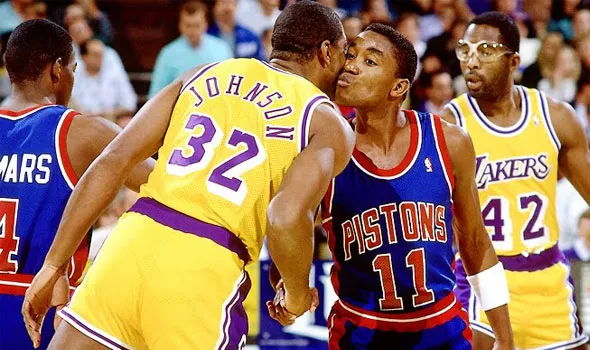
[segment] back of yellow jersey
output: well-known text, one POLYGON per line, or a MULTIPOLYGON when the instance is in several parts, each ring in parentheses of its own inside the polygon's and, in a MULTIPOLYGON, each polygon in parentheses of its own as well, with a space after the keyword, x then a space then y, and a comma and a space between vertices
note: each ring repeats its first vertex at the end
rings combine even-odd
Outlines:
POLYGON ((476 183, 478 187, 483 219, 498 255, 515 255, 543 250, 556 244, 559 234, 555 205, 558 159, 560 144, 551 123, 546 97, 538 90, 517 86, 521 99, 522 116, 512 127, 501 127, 492 123, 482 112, 474 98, 466 94, 462 95, 451 101, 449 107, 460 125, 469 133, 473 141, 476 153, 476 183))
POLYGON ((311 115, 318 104, 330 102, 326 95, 304 78, 277 69, 266 63, 253 59, 233 59, 205 66, 185 84, 178 99, 154 170, 140 192, 140 196, 152 198, 169 207, 199 220, 226 228, 235 234, 245 243, 252 259, 258 256, 266 229, 266 209, 282 180, 285 173, 297 155, 307 144, 311 115))

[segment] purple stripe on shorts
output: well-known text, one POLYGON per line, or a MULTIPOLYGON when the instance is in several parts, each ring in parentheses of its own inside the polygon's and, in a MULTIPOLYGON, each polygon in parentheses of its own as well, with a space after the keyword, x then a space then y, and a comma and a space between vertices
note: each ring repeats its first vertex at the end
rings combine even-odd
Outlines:
POLYGON ((59 311, 66 316, 67 316, 68 320, 71 321, 95 337, 98 338, 108 344, 117 349, 127 349, 127 348, 119 344, 97 332, 92 329, 79 320, 74 316, 66 311, 66 309, 63 309, 59 311))
POLYGON ((548 268, 560 262, 568 263, 556 244, 554 246, 538 254, 532 253, 525 257, 523 254, 512 256, 498 256, 498 258, 502 263, 505 269, 510 271, 529 272, 541 270, 548 268))
POLYGON ((309 102, 307 104, 305 108, 302 122, 301 135, 300 145, 300 149, 303 150, 307 144, 308 139, 307 130, 307 124, 310 116, 312 112, 312 106, 313 106, 319 101, 323 99, 327 102, 329 102, 329 100, 324 96, 320 95, 315 97, 309 102))
POLYGON ((456 286, 454 290, 457 299, 465 310, 467 310, 469 315, 472 316, 473 310, 469 310, 469 303, 471 296, 471 287, 467 279, 467 275, 465 270, 461 259, 457 259, 455 266, 456 286))
POLYGON ((243 303, 249 292, 251 287, 251 281, 247 272, 244 271, 245 278, 242 282, 236 294, 228 304, 224 312, 225 320, 223 326, 223 340, 220 347, 222 349, 240 349, 246 344, 240 344, 248 333, 248 321, 247 314, 243 306, 243 303))
POLYGON ((195 235, 203 238, 207 238, 237 254, 245 263, 250 262, 250 257, 246 246, 237 236, 228 230, 222 227, 203 222, 166 206, 151 198, 141 197, 129 210, 129 212, 136 212, 148 216, 158 223, 176 230, 195 235))
POLYGON ((187 87, 200 77, 207 71, 219 63, 220 62, 215 62, 203 67, 197 72, 195 76, 193 76, 189 82, 185 83, 183 87, 180 92, 182 94, 187 87))

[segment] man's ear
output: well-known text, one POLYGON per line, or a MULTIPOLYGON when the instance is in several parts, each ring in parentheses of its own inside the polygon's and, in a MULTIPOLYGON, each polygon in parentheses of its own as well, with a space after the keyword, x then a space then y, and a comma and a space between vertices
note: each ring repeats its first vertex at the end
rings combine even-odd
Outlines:
POLYGON ((411 85, 408 79, 398 79, 395 83, 390 91, 390 97, 391 97, 395 99, 405 96, 405 95, 409 90, 411 86, 411 85))
POLYGON ((59 57, 52 63, 51 67, 51 71, 50 73, 52 82, 54 83, 58 83, 61 78, 63 68, 63 61, 61 57, 59 57))

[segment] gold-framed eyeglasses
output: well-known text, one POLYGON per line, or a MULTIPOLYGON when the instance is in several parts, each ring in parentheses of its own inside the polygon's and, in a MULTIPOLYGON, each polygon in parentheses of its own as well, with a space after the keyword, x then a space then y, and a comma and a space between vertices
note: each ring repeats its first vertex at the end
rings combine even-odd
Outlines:
POLYGON ((463 62, 467 62, 474 53, 481 62, 491 62, 506 54, 511 54, 518 53, 511 50, 503 44, 491 41, 482 40, 476 43, 473 43, 460 39, 455 48, 456 57, 463 62))

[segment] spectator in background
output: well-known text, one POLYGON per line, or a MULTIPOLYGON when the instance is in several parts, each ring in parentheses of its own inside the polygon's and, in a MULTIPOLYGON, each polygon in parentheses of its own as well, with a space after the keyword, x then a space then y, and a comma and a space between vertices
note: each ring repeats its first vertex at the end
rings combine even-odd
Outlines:
POLYGON ((119 71, 111 69, 103 64, 105 53, 105 45, 99 39, 92 39, 80 45, 80 51, 82 59, 84 63, 83 67, 77 72, 72 95, 76 102, 79 110, 83 113, 88 115, 101 116, 111 121, 115 121, 120 117, 129 116, 133 115, 137 107, 137 96, 126 74, 119 71))
POLYGON ((108 45, 112 42, 113 36, 113 30, 109 19, 97 6, 95 0, 75 0, 75 2, 67 6, 64 11, 63 20, 64 27, 67 28, 73 23, 81 19, 86 19, 88 22, 96 37, 108 45))
POLYGON ((563 37, 561 33, 555 32, 551 32, 546 35, 541 44, 541 47, 538 54, 537 61, 533 64, 525 69, 522 75, 521 85, 531 88, 537 88, 539 83, 543 77, 549 77, 554 66, 556 56, 563 44, 563 37))
POLYGON ((452 26, 459 21, 468 22, 473 15, 464 0, 431 0, 431 13, 420 17, 420 29, 423 41, 427 42, 431 39, 451 30, 452 26))
POLYGON ((558 31, 562 33, 566 41, 570 41, 574 39, 574 32, 572 24, 572 19, 575 15, 577 7, 580 3, 580 0, 564 0, 560 1, 553 1, 551 10, 552 16, 551 20, 549 21, 548 30, 551 31, 558 31))
POLYGON ((374 22, 387 23, 391 20, 391 15, 389 9, 385 0, 366 0, 362 2, 361 9, 359 13, 359 17, 361 21, 363 28, 374 22))
POLYGON ((268 28, 272 28, 276 20, 280 13, 279 6, 279 0, 240 0, 238 4, 236 19, 239 24, 250 30, 260 37, 263 31, 268 28))
POLYGON ((425 85, 425 91, 426 99, 421 110, 430 113, 437 114, 442 111, 446 103, 450 101, 454 97, 453 94, 452 79, 448 71, 440 69, 432 73, 426 74, 426 78, 424 79, 425 85))
POLYGON ((549 96, 562 101, 571 101, 575 98, 576 90, 576 83, 580 76, 581 70, 581 66, 580 61, 574 49, 567 45, 560 47, 555 59, 555 64, 549 75, 540 80, 537 88, 544 92, 549 96))
POLYGON ((584 8, 579 10, 575 13, 572 21, 573 37, 574 41, 578 39, 586 34, 590 33, 590 9, 584 8))
MULTIPOLYGON (((531 36, 532 24, 530 20, 525 14, 517 12, 513 12, 512 18, 513 18, 518 28, 520 35, 520 40, 519 53, 521 60, 519 70, 518 72, 522 73, 525 69, 536 62, 541 45, 541 42, 537 37, 531 36)), ((518 76, 516 81, 520 81, 522 76, 518 76)))
POLYGON ((517 0, 492 0, 492 10, 504 13, 513 17, 517 13, 518 9, 518 5, 517 0))
POLYGON ((272 39, 273 28, 268 28, 263 31, 263 32, 261 36, 261 41, 263 46, 264 54, 264 60, 268 61, 270 57, 270 53, 272 52, 272 43, 271 39, 272 39))
MULTIPOLYGON (((407 12, 401 14, 398 18, 395 23, 395 29, 399 31, 403 35, 412 43, 417 54, 419 61, 423 55, 426 50, 426 43, 421 40, 421 34, 419 24, 418 15, 415 13, 407 12)), ((419 74, 420 69, 418 69, 416 74, 419 74)))
POLYGON ((317 2, 334 10, 339 17, 341 19, 345 18, 347 13, 344 9, 338 8, 338 4, 337 0, 316 0, 317 2))
POLYGON ((7 32, 0 35, 0 102, 6 98, 10 93, 11 89, 11 85, 7 70, 5 66, 3 57, 6 50, 6 46, 11 32, 7 32))
POLYGON ((576 115, 584 128, 588 139, 590 139, 590 71, 584 71, 581 75, 577 82, 576 87, 576 95, 575 99, 572 104, 576 112, 576 115))
POLYGON ((208 33, 223 40, 232 48, 235 57, 253 58, 257 58, 261 60, 266 60, 264 49, 258 36, 249 30, 240 25, 236 24, 236 12, 237 0, 216 0, 213 9, 213 20, 208 29, 208 33))
POLYGON ((360 19, 358 17, 354 16, 348 16, 350 17, 345 17, 342 21, 343 26, 346 39, 350 42, 351 41, 362 31, 362 23, 360 19))
POLYGON ((571 262, 578 261, 586 262, 590 261, 590 210, 586 210, 580 215, 579 220, 577 226, 577 236, 571 247, 564 249, 563 253, 566 258, 571 262))
POLYGON ((589 33, 584 34, 577 38, 575 42, 574 42, 578 55, 580 58, 582 66, 582 75, 583 77, 586 73, 590 73, 590 31, 589 33))
POLYGON ((551 15, 552 0, 524 0, 524 12, 528 14, 531 18, 536 35, 541 39, 545 37, 548 32, 548 25, 550 21, 551 15))
POLYGON ((25 11, 28 6, 33 3, 33 0, 11 0, 0 3, 0 34, 11 31, 19 24, 25 20, 25 11))
POLYGON ((204 64, 232 58, 233 54, 230 47, 223 40, 206 33, 208 24, 207 26, 208 9, 205 3, 198 1, 190 1, 183 4, 180 9, 178 26, 181 36, 164 47, 160 52, 155 63, 151 84, 149 91, 149 97, 153 96, 159 91, 174 80, 184 72, 200 64, 204 64))

